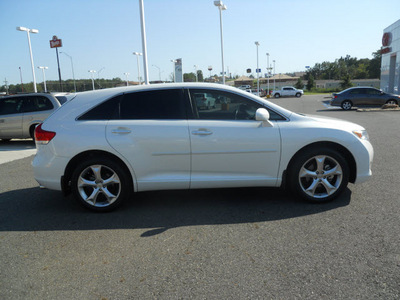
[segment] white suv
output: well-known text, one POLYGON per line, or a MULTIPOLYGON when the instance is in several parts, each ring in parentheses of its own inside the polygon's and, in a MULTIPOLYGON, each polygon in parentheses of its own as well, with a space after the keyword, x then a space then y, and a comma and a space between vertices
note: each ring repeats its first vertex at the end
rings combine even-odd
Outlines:
POLYGON ((44 93, 34 93, 30 94, 21 94, 10 96, 0 98, 0 139, 3 141, 8 141, 14 138, 33 138, 35 126, 41 123, 54 111, 61 106, 60 101, 50 94, 44 93))
POLYGON ((324 202, 336 198, 346 187, 349 182, 363 182, 371 176, 370 168, 373 156, 373 150, 364 127, 349 122, 318 117, 310 117, 293 113, 258 97, 236 88, 213 84, 182 83, 116 88, 81 93, 65 104, 35 130, 37 153, 33 161, 34 176, 42 187, 69 192, 86 207, 98 211, 111 210, 132 196, 132 192, 155 190, 262 186, 271 187, 289 186, 297 195, 314 202, 324 202), (210 97, 223 100, 216 102, 216 108, 211 110, 198 110, 196 98, 197 94, 206 94, 210 97))

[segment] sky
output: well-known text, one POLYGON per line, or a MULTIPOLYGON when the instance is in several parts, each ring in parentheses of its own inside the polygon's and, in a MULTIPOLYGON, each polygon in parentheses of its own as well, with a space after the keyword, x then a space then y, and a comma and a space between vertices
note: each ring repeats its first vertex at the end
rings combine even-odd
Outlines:
MULTIPOLYGON (((275 73, 304 71, 305 67, 326 61, 332 61, 346 55, 359 58, 372 58, 372 53, 381 48, 383 30, 400 19, 400 0, 390 0, 223 0, 228 9, 222 12, 225 69, 233 75, 245 75, 248 68, 255 70, 257 65, 257 47, 254 42, 259 41, 258 51, 259 67, 266 73, 268 52, 270 65, 275 59, 275 73)), ((142 45, 139 0, 0 0, 0 87, 6 79, 9 84, 21 83, 21 73, 23 82, 33 82, 27 36, 26 32, 17 31, 15 27, 20 26, 39 30, 38 34, 30 34, 37 83, 43 82, 42 72, 37 66, 47 66, 46 80, 58 80, 56 50, 50 48, 50 41, 55 34, 64 44, 58 51, 67 53, 72 59, 76 79, 89 79, 91 75, 88 70, 96 70, 95 78, 120 78, 125 80, 128 72, 128 80, 135 81, 138 76, 137 59, 133 52, 142 52, 142 45)), ((214 6, 213 0, 144 0, 145 24, 146 28, 148 72, 150 80, 170 80, 173 69, 172 59, 182 58, 183 73, 195 72, 195 65, 206 76, 211 75, 207 67, 212 66, 212 75, 222 72, 221 55, 220 19, 218 8, 214 6)), ((59 53, 62 79, 72 79, 71 61, 65 54, 59 53)), ((143 77, 143 57, 139 57, 140 69, 143 77)))

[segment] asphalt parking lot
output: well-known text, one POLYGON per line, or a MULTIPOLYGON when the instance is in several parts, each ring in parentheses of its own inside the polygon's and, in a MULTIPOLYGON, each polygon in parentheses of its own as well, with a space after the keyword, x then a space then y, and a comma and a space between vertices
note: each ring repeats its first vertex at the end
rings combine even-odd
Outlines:
MULTIPOLYGON (((359 185, 351 185, 335 202, 319 205, 304 203, 283 190, 264 188, 153 192, 137 194, 135 199, 113 213, 97 214, 85 210, 70 197, 64 198, 60 192, 39 189, 34 179, 31 167, 32 155, 0 164, 0 299, 400 299, 400 192, 399 179, 400 161, 397 156, 400 152, 400 112, 386 111, 360 112, 326 107, 323 96, 271 99, 275 103, 299 113, 316 114, 349 120, 364 126, 368 130, 375 152, 372 180, 359 185)), ((0 145, 0 156, 9 151, 0 145)), ((18 151, 35 151, 31 148, 18 151)))

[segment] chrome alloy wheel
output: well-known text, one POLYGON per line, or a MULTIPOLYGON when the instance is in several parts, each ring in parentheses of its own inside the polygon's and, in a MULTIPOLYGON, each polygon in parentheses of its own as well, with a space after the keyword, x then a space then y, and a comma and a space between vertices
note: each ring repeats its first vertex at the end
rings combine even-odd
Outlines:
POLYGON ((80 174, 78 178, 77 185, 78 191, 83 200, 88 204, 92 206, 99 207, 105 207, 110 205, 115 202, 118 198, 121 192, 121 184, 120 179, 115 171, 108 167, 103 165, 91 165, 83 170, 80 174))
POLYGON ((325 155, 319 155, 313 157, 306 161, 300 169, 298 177, 301 189, 309 196, 317 199, 320 198, 325 198, 335 193, 340 187, 343 177, 343 171, 339 163, 332 157, 325 155))

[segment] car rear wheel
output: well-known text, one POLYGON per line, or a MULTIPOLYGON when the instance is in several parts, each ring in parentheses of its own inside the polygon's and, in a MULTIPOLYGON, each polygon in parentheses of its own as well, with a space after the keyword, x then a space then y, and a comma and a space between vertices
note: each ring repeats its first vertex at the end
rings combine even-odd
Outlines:
POLYGON ((347 100, 346 100, 342 102, 341 106, 343 110, 349 110, 351 109, 353 105, 351 101, 347 100))
POLYGON ((386 104, 393 105, 397 105, 398 104, 396 100, 391 99, 387 101, 386 104))
POLYGON ((280 94, 278 93, 277 93, 273 96, 276 98, 280 98, 280 94))
POLYGON ((297 97, 301 97, 301 93, 296 93, 295 97, 296 96, 297 97))
POLYGON ((337 151, 327 148, 314 148, 308 151, 300 153, 295 159, 289 171, 289 179, 292 190, 304 199, 309 201, 318 203, 331 201, 337 197, 347 186, 349 178, 349 168, 346 161, 337 151))
POLYGON ((81 162, 74 170, 71 180, 71 186, 74 197, 77 200, 88 209, 101 212, 110 211, 117 207, 129 196, 132 189, 132 185, 129 178, 130 178, 124 168, 122 168, 120 164, 106 157, 93 158, 81 162))

